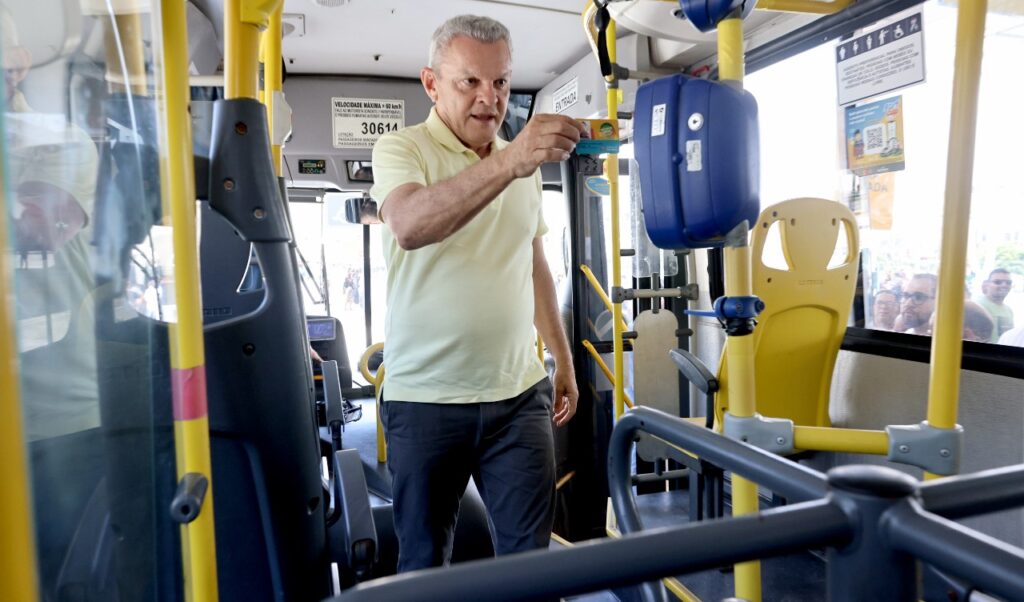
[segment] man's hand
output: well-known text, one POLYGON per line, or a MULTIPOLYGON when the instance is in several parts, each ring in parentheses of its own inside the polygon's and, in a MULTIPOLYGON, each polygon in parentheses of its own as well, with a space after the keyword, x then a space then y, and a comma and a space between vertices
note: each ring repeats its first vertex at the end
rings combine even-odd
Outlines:
POLYGON ((574 372, 571 365, 560 368, 556 367, 554 376, 553 403, 554 414, 553 419, 557 427, 564 426, 576 413, 578 398, 578 392, 574 372))
POLYGON ((541 164, 547 162, 557 162, 567 159, 586 129, 581 122, 562 115, 552 114, 536 114, 527 124, 514 140, 502 151, 501 156, 515 178, 531 176, 541 164))

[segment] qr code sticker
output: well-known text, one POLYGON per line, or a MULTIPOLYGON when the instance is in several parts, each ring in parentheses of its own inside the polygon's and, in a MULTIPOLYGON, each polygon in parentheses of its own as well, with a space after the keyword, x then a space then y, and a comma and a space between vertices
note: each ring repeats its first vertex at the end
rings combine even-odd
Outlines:
POLYGON ((878 154, 882 152, 885 146, 885 126, 882 124, 867 126, 864 130, 864 154, 878 154))

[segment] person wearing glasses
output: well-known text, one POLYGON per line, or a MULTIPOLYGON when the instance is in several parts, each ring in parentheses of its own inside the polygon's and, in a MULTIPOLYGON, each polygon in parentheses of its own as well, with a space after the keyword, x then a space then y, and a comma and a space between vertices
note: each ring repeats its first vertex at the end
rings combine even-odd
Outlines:
POLYGON ((1012 287, 1012 281, 1010 273, 1005 268, 996 268, 982 284, 982 296, 975 300, 980 305, 990 314, 995 321, 996 325, 989 342, 997 343, 1001 335, 1014 328, 1014 317, 1012 309, 1004 302, 1012 287))
POLYGON ((898 330, 906 333, 931 336, 930 319, 934 309, 937 284, 937 277, 933 274, 915 274, 907 284, 902 294, 901 305, 901 311, 898 322, 898 330))

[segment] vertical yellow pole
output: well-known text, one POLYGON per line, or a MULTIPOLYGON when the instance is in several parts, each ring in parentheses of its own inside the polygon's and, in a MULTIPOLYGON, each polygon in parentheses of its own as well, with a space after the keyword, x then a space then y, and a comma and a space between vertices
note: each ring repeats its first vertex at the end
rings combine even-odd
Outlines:
POLYGON ((201 510, 196 519, 181 528, 186 599, 190 602, 217 602, 218 596, 216 546, 214 527, 214 492, 210 451, 203 333, 195 217, 195 182, 189 96, 186 16, 184 4, 177 1, 165 0, 160 3, 159 25, 162 36, 162 162, 164 214, 172 216, 173 232, 175 299, 179 319, 170 329, 171 373, 178 477, 193 473, 205 476, 210 483, 201 510))
POLYGON ((104 38, 105 42, 107 71, 112 81, 124 80, 122 85, 110 84, 113 91, 129 90, 133 95, 144 96, 148 94, 145 53, 143 42, 141 12, 144 8, 126 4, 125 10, 131 10, 136 12, 113 15, 112 20, 105 23, 106 32, 104 38))
MULTIPOLYGON (((956 426, 960 380, 964 302, 963 287, 966 268, 966 253, 970 212, 978 98, 987 4, 986 0, 958 2, 958 21, 949 144, 948 151, 941 254, 938 281, 935 327, 933 333, 929 387, 928 423, 935 428, 950 429, 956 426)), ((928 473, 926 479, 940 476, 928 473)))
MULTIPOLYGON (((612 279, 610 286, 613 290, 621 286, 621 261, 619 205, 619 190, 618 153, 610 153, 605 160, 605 174, 609 182, 611 221, 611 256, 612 279)), ((615 380, 613 398, 615 420, 624 413, 624 353, 623 336, 624 332, 621 301, 613 303, 613 351, 615 380)), ((618 120, 619 87, 608 86, 607 94, 608 120, 618 120)), ((607 27, 606 35, 609 60, 614 65, 616 61, 616 24, 612 20, 607 27)), ((615 82, 615 76, 611 75, 608 81, 615 82)))
POLYGON ((282 89, 281 22, 283 9, 282 5, 271 13, 267 29, 261 36, 264 71, 264 81, 263 102, 266 107, 268 120, 268 129, 271 140, 272 161, 277 177, 282 176, 282 166, 281 159, 282 147, 274 139, 274 109, 277 95, 282 89))
MULTIPOLYGON (((729 336, 726 345, 727 362, 729 371, 729 413, 738 417, 750 417, 756 410, 753 335, 741 336, 729 336)), ((720 22, 717 29, 719 77, 723 81, 731 81, 741 84, 744 76, 744 57, 742 20, 737 17, 730 17, 720 22)), ((724 252, 726 280, 725 296, 752 296, 750 248, 744 239, 742 246, 725 248, 724 252)), ((735 565, 735 587, 736 597, 753 602, 761 601, 761 586, 760 563, 756 560, 735 565)), ((732 475, 733 516, 758 512, 758 492, 756 484, 744 478, 732 475)))
POLYGON ((243 21, 243 3, 247 0, 225 0, 224 8, 225 66, 225 95, 227 99, 245 98, 258 99, 258 73, 257 69, 260 29, 259 24, 243 21))
MULTIPOLYGON (((0 281, 5 284, 0 287, 0 459, 0 480, 4 485, 0 489, 0 600, 15 600, 33 602, 39 599, 34 526, 31 504, 30 483, 19 393, 18 360, 12 294, 13 274, 8 264, 7 211, 0 209, 0 281)), ((3 162, 0 160, 0 208, 9 206, 3 172, 3 162)))

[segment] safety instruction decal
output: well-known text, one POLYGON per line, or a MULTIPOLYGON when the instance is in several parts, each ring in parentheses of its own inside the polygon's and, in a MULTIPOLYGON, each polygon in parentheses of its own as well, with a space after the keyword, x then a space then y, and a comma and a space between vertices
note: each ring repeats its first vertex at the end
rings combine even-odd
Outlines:
POLYGON ((399 130, 405 126, 405 107, 404 100, 394 99, 374 99, 333 97, 332 102, 333 148, 352 148, 371 149, 379 138, 384 134, 399 130))
POLYGON ((918 10, 889 23, 866 30, 848 40, 838 43, 835 49, 836 57, 837 89, 838 104, 841 106, 925 81, 925 63, 923 47, 923 30, 922 13, 918 10))
POLYGON ((845 133, 847 152, 848 168, 856 175, 862 176, 905 169, 903 130, 902 97, 898 96, 889 99, 847 107, 845 111, 845 133))

